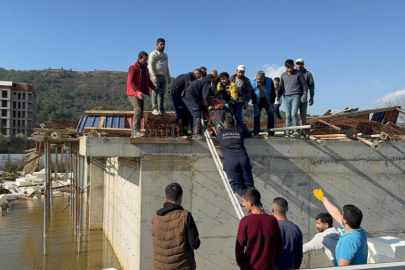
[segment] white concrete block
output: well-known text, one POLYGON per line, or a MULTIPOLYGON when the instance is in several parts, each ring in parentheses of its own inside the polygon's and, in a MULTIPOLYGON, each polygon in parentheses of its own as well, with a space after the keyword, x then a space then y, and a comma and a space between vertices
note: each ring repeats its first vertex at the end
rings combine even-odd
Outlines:
POLYGON ((405 258, 405 240, 403 240, 399 238, 389 236, 385 236, 383 237, 373 238, 369 238, 368 241, 369 252, 372 254, 376 254, 384 256, 395 259, 404 258, 405 258))
POLYGON ((40 192, 41 188, 42 187, 36 186, 32 186, 34 187, 30 187, 26 189, 26 194, 29 196, 33 195, 32 194, 40 192))
POLYGON ((1 196, 0 194, 0 205, 1 205, 7 201, 7 197, 6 194, 2 194, 1 196))
POLYGON ((16 178, 16 182, 27 182, 28 180, 24 178, 26 177, 18 177, 20 178, 16 178))
POLYGON ((20 182, 16 182, 16 185, 20 187, 24 186, 28 186, 32 185, 32 183, 27 181, 18 181, 20 182))
POLYGON ((54 191, 52 193, 54 198, 55 197, 59 197, 63 196, 63 192, 58 191, 54 191))
POLYGON ((34 172, 33 174, 35 177, 44 179, 45 177, 45 172, 34 172))
POLYGON ((15 194, 5 194, 8 201, 9 200, 13 200, 17 199, 17 195, 15 194))
POLYGON ((386 263, 398 261, 401 259, 396 259, 388 257, 383 255, 377 254, 372 254, 370 252, 368 258, 367 263, 386 263))

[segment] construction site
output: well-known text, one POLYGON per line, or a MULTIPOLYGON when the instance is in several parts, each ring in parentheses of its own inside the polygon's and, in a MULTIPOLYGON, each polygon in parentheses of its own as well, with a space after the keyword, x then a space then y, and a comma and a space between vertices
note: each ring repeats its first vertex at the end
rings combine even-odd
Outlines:
MULTIPOLYGON (((151 232, 151 216, 162 204, 165 196, 164 189, 169 183, 178 182, 184 188, 183 207, 192 212, 199 231, 202 244, 196 255, 197 269, 238 269, 234 259, 235 239, 239 221, 245 214, 232 191, 222 166, 222 155, 209 131, 205 129, 206 140, 199 140, 179 136, 174 113, 159 117, 147 112, 141 125, 146 136, 142 138, 130 138, 133 111, 86 111, 79 121, 76 129, 47 127, 35 128, 31 137, 36 143, 36 148, 28 151, 24 172, 16 181, 7 181, 2 185, 8 194, 0 195, 0 201, 5 217, 15 199, 43 199, 43 235, 42 252, 48 255, 52 232, 50 221, 53 214, 53 199, 58 196, 68 197, 69 203, 63 211, 69 211, 78 254, 87 246, 84 237, 88 231, 103 231, 123 269, 153 269, 153 244, 151 232), (44 158, 44 169, 36 172, 40 158, 44 158)), ((309 139, 283 138, 284 124, 276 121, 275 136, 267 136, 267 131, 261 132, 260 139, 245 139, 245 145, 252 163, 255 186, 261 192, 264 210, 270 213, 271 200, 281 195, 290 201, 289 216, 302 230, 304 242, 308 242, 317 232, 314 225, 316 216, 324 208, 312 195, 312 189, 322 188, 333 202, 340 206, 350 203, 357 205, 363 210, 364 218, 362 226, 367 232, 369 249, 368 264, 347 269, 405 269, 405 223, 403 194, 405 187, 405 129, 397 124, 398 116, 405 112, 398 106, 367 110, 347 109, 333 114, 329 111, 322 116, 308 120, 309 124, 305 128, 309 139)), ((324 253, 320 251, 305 254, 302 268, 316 268, 333 266, 324 253)))

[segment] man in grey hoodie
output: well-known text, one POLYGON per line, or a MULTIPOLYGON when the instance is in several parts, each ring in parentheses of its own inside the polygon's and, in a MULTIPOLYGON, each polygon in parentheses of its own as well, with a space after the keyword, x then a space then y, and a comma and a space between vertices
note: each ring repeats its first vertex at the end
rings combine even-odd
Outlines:
MULTIPOLYGON (((301 72, 295 69, 294 68, 294 62, 291 58, 285 61, 285 66, 287 70, 281 75, 280 82, 280 88, 278 92, 277 99, 279 101, 283 95, 284 97, 284 105, 286 117, 286 122, 285 126, 290 128, 292 122, 293 126, 298 126, 298 109, 301 103, 307 102, 308 85, 301 72)), ((299 137, 298 131, 294 129, 293 137, 299 137)), ((289 131, 286 131, 286 137, 289 137, 289 131)))

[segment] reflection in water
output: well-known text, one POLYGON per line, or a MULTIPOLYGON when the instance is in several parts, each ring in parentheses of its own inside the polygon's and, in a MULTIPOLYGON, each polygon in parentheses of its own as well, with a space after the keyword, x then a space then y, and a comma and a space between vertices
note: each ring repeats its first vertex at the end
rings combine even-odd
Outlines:
POLYGON ((0 269, 18 270, 33 269, 81 269, 97 270, 110 267, 120 269, 122 269, 108 241, 101 230, 97 231, 91 231, 87 230, 87 217, 83 224, 81 253, 77 253, 77 243, 73 228, 73 224, 68 207, 62 214, 62 211, 68 203, 67 198, 54 198, 54 214, 51 216, 48 235, 48 254, 43 256, 43 204, 44 200, 18 201, 12 204, 11 211, 0 217, 0 269))

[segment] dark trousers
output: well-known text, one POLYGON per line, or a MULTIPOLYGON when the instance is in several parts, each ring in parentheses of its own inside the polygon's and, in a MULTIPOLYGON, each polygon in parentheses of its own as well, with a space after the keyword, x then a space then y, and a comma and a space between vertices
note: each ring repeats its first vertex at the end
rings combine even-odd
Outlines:
POLYGON ((195 100, 193 96, 187 93, 183 100, 186 106, 193 118, 193 124, 192 131, 193 129, 193 134, 195 134, 194 127, 197 119, 201 119, 202 117, 202 110, 199 105, 199 103, 195 100))
POLYGON ((134 110, 134 113, 132 125, 132 134, 136 131, 140 131, 141 127, 141 121, 143 117, 144 107, 144 102, 143 98, 142 100, 134 96, 128 96, 128 98, 132 105, 134 110))
MULTIPOLYGON (((307 112, 308 102, 303 103, 301 102, 300 101, 300 105, 299 109, 301 121, 301 125, 306 125, 306 120, 307 112)), ((300 132, 303 135, 305 135, 305 130, 303 129, 301 129, 300 132)))
MULTIPOLYGON (((266 112, 268 117, 267 125, 267 129, 274 128, 274 110, 267 102, 265 98, 260 98, 260 102, 257 106, 257 108, 254 108, 254 133, 259 133, 260 131, 260 124, 261 112, 263 108, 266 112)), ((274 132, 272 132, 271 135, 274 135, 274 132)))
POLYGON ((280 108, 281 104, 274 104, 275 114, 275 119, 282 119, 280 112, 280 108))
POLYGON ((247 156, 239 156, 235 157, 231 157, 224 160, 224 169, 230 182, 231 188, 237 195, 241 196, 244 190, 250 187, 254 187, 254 182, 252 173, 252 169, 249 157, 247 156))
POLYGON ((176 120, 182 120, 182 124, 183 126, 189 123, 189 127, 191 131, 192 129, 193 123, 192 125, 193 118, 191 114, 185 104, 182 97, 181 98, 181 93, 177 92, 172 92, 171 99, 172 97, 172 101, 176 115, 176 120))
POLYGON ((156 75, 157 81, 156 89, 154 90, 152 90, 151 100, 152 104, 152 108, 153 110, 156 109, 160 111, 164 111, 164 96, 166 88, 166 77, 164 76, 156 75))

